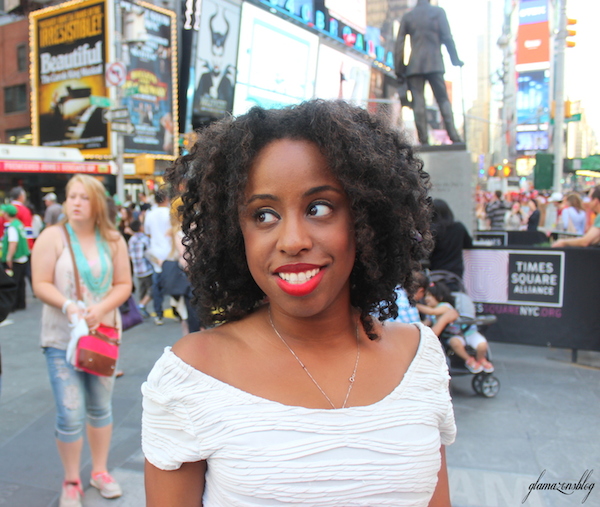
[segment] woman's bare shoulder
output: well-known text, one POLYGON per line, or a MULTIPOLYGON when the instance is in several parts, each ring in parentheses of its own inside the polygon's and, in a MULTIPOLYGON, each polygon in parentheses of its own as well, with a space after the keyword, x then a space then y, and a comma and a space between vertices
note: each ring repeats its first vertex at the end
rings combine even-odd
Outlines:
POLYGON ((175 343, 171 351, 183 361, 198 370, 219 379, 223 378, 227 371, 239 356, 245 345, 244 332, 245 326, 241 321, 229 324, 224 324, 210 329, 188 334, 175 343))
POLYGON ((408 324, 397 322, 392 322, 388 321, 381 324, 381 331, 383 339, 394 347, 401 349, 403 353, 415 354, 418 348, 420 341, 420 330, 418 326, 414 324, 408 324))
POLYGON ((63 238, 62 225, 53 225, 44 229, 40 234, 36 240, 34 244, 34 250, 37 250, 38 254, 41 250, 42 251, 47 253, 49 248, 53 248, 62 247, 63 243, 63 238))

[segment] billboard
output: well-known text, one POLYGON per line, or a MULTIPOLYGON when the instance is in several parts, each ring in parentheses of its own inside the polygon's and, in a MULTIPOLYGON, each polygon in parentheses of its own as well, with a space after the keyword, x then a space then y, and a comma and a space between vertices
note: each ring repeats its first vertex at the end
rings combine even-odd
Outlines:
POLYGON ((234 115, 243 114, 255 105, 270 108, 299 103, 312 98, 314 92, 318 45, 318 36, 246 2, 242 6, 238 58, 238 68, 233 111, 234 115))
POLYGON ((516 66, 527 66, 527 68, 540 68, 547 67, 550 60, 550 46, 549 9, 548 0, 521 0, 519 7, 519 24, 517 34, 516 66))
POLYGON ((369 91, 371 74, 370 65, 345 54, 322 43, 319 48, 316 83, 315 84, 315 97, 326 99, 344 99, 365 106, 369 96, 369 91))
POLYGON ((549 134, 547 130, 538 130, 534 131, 518 131, 516 134, 516 150, 521 152, 526 151, 544 151, 549 149, 549 134))
POLYGON ((549 91, 550 83, 549 70, 534 70, 536 71, 520 72, 517 79, 518 83, 517 96, 517 125, 531 125, 548 123, 550 119, 550 108, 549 91))
POLYGON ((236 68, 240 18, 240 7, 225 1, 204 0, 202 4, 202 11, 199 24, 195 59, 192 65, 193 87, 194 92, 192 112, 192 123, 196 125, 212 119, 219 119, 232 112, 233 108, 234 87, 236 80, 236 68))
POLYGON ((126 75, 122 106, 128 109, 131 122, 135 128, 135 135, 125 136, 124 145, 125 153, 142 153, 160 157, 170 158, 176 154, 178 133, 177 120, 177 100, 175 50, 175 16, 173 12, 144 3, 136 3, 122 0, 116 4, 116 15, 121 17, 122 34, 121 59, 126 68, 126 75))
POLYGON ((546 64, 550 59, 550 31, 548 21, 545 22, 521 25, 518 28, 517 38, 516 65, 546 64))
POLYGON ((105 108, 101 107, 107 96, 107 88, 105 82, 105 67, 107 60, 107 19, 104 0, 88 0, 81 2, 71 2, 55 7, 34 11, 30 16, 30 30, 32 45, 31 59, 32 121, 33 143, 40 146, 78 148, 85 154, 110 154, 110 143, 108 127, 101 119, 105 108))

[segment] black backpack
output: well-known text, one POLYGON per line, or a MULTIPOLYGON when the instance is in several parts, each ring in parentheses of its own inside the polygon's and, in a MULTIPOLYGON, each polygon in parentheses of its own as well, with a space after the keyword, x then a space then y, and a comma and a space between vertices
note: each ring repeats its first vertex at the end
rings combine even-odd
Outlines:
POLYGON ((0 322, 4 321, 13 308, 17 293, 17 285, 14 279, 7 274, 4 269, 0 268, 0 322))

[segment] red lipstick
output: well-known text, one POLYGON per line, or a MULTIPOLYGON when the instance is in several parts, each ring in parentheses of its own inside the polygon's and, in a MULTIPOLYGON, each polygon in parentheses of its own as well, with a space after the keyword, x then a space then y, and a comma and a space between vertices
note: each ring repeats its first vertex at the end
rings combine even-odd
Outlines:
POLYGON ((325 269, 320 266, 311 264, 295 264, 291 265, 286 265, 276 269, 273 273, 299 273, 319 269, 318 273, 304 283, 291 283, 276 275, 276 281, 279 287, 286 293, 292 296, 299 297, 307 296, 308 295, 315 290, 323 278, 325 269))

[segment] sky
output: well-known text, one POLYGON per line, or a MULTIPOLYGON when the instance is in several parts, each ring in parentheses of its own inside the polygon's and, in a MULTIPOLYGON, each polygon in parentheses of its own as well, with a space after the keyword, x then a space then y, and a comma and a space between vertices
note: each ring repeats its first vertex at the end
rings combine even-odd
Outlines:
MULTIPOLYGON (((567 48, 565 55, 566 76, 565 81, 565 97, 573 101, 580 100, 590 124, 595 131, 596 137, 600 140, 600 86, 594 78, 600 74, 600 59, 597 55, 597 51, 600 46, 600 31, 597 25, 600 18, 600 0, 566 0, 568 17, 577 19, 577 34, 574 38, 577 44, 575 48, 567 48)), ((465 63, 462 72, 462 88, 464 92, 465 106, 467 110, 476 96, 478 37, 488 31, 487 0, 438 0, 438 5, 444 8, 447 14, 459 56, 465 63)), ((504 0, 490 0, 492 15, 491 21, 492 73, 501 68, 502 54, 496 43, 502 31, 504 0)), ((446 66, 446 78, 454 83, 454 104, 455 114, 461 110, 461 73, 459 69, 452 67, 448 58, 446 66)), ((501 99, 501 87, 494 96, 501 99)))

